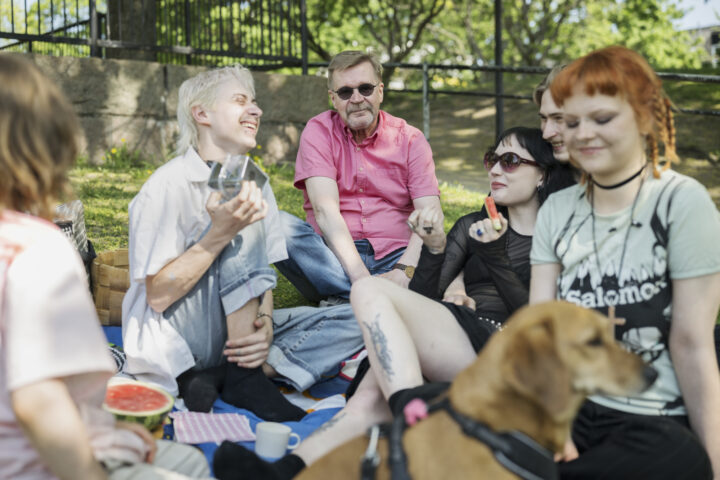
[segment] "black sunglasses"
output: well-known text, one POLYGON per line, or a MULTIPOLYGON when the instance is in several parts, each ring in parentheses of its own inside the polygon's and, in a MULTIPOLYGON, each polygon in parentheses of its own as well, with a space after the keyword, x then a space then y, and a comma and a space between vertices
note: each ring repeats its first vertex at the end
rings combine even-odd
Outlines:
POLYGON ((344 86, 338 89, 333 91, 339 98, 343 100, 347 100, 351 98, 356 89, 362 96, 367 97, 373 94, 374 90, 378 84, 373 84, 365 83, 355 87, 344 86))
POLYGON ((507 172, 511 172, 517 169, 522 164, 526 164, 536 166, 538 166, 538 163, 532 160, 525 159, 513 152, 507 152, 497 156, 494 151, 490 151, 485 154, 483 161, 486 170, 490 171, 496 163, 500 162, 500 165, 503 171, 507 172))

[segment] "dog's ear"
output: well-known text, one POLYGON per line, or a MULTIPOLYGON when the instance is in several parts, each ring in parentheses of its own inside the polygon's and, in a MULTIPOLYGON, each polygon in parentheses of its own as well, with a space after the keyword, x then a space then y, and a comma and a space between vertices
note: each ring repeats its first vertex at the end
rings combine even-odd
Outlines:
POLYGON ((508 384, 519 394, 538 404, 553 418, 559 417, 570 407, 571 397, 571 381, 570 372, 559 354, 556 339, 556 327, 552 317, 548 316, 522 330, 518 330, 510 340, 505 355, 503 373, 508 384))

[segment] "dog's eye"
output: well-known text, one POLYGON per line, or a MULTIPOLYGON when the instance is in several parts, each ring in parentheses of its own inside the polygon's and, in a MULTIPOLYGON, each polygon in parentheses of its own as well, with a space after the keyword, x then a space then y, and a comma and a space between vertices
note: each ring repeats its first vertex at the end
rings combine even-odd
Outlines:
POLYGON ((585 343, 589 346, 596 347, 602 346, 603 342, 602 343, 602 338, 599 336, 597 336, 592 338, 588 341, 585 343))

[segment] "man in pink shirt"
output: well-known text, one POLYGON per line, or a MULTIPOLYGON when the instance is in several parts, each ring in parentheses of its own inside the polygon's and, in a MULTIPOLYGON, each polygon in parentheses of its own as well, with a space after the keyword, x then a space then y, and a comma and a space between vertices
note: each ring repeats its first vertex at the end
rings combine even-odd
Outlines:
POLYGON ((345 51, 335 56, 328 68, 329 94, 335 110, 327 111, 311 119, 302 133, 296 163, 295 186, 304 193, 307 222, 281 211, 289 258, 275 265, 307 298, 316 301, 326 298, 347 298, 352 283, 365 276, 380 275, 407 287, 419 257, 423 241, 407 227, 406 220, 413 210, 428 207, 440 209, 439 192, 430 145, 419 130, 379 109, 383 99, 382 66, 374 55, 358 51, 345 51))

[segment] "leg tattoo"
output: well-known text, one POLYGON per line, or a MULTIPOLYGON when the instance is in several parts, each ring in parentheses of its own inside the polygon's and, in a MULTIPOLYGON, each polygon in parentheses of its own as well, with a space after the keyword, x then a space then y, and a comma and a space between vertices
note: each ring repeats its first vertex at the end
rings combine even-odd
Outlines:
POLYGON ((319 434, 324 431, 328 430, 346 416, 345 412, 341 411, 336 415, 322 425, 309 436, 314 436, 319 434))
POLYGON ((379 324, 379 320, 380 314, 377 314, 373 324, 363 322, 369 333, 377 357, 384 372, 389 380, 393 378, 394 372, 391 362, 391 353, 387 344, 387 339, 379 324))

